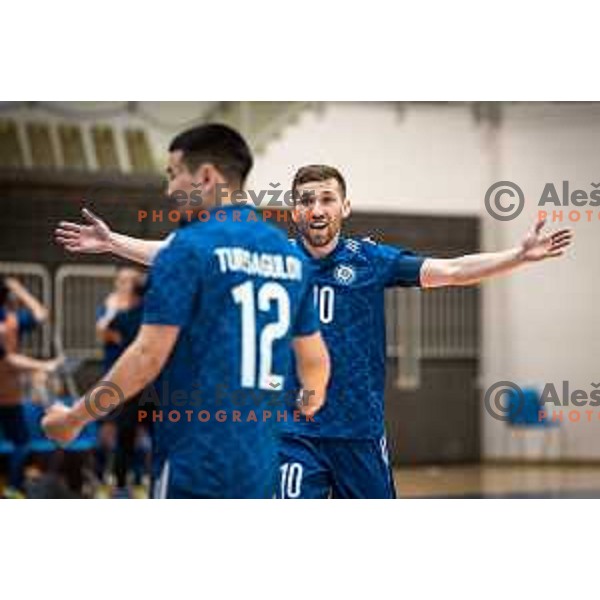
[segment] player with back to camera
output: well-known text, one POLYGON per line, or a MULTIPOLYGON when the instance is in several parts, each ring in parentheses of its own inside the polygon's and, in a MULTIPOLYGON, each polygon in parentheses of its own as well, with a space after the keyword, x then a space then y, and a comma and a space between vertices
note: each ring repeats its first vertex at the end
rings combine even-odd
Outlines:
MULTIPOLYGON (((134 395, 160 374, 157 386, 160 406, 167 414, 176 408, 181 418, 174 422, 167 418, 154 422, 154 497, 183 498, 268 498, 274 496, 278 474, 279 424, 272 418, 252 417, 252 413, 277 399, 283 389, 293 347, 298 376, 307 393, 299 410, 309 419, 322 405, 329 374, 328 353, 320 335, 305 266, 298 250, 290 246, 283 233, 258 219, 232 219, 231 194, 242 187, 253 163, 248 145, 236 131, 221 125, 203 125, 178 135, 170 145, 168 166, 169 192, 185 191, 189 198, 192 191, 201 185, 204 209, 223 211, 228 218, 199 221, 185 202, 178 205, 183 225, 154 259, 145 298, 144 321, 138 335, 104 379, 70 409, 60 405, 51 406, 42 423, 49 436, 64 443, 74 438, 84 425, 104 409, 111 385, 121 392, 109 405, 115 407, 134 395), (209 414, 201 421, 199 409, 209 414), (202 403, 195 402, 199 390, 202 403)), ((247 213, 253 209, 234 207, 247 213)))
MULTIPOLYGON (((483 279, 509 272, 526 263, 562 256, 573 236, 567 228, 549 233, 543 231, 544 221, 538 221, 515 248, 498 252, 478 253, 450 259, 424 257, 402 248, 342 236, 343 223, 351 214, 351 205, 347 196, 345 179, 336 168, 326 165, 309 165, 298 169, 292 185, 296 202, 292 217, 300 234, 296 244, 311 265, 322 331, 331 356, 331 378, 327 392, 327 403, 311 422, 285 422, 281 448, 281 478, 278 495, 285 498, 394 498, 395 490, 389 463, 384 427, 385 334, 384 289, 398 286, 430 288, 478 284, 483 279)), ((57 240, 71 252, 109 252, 146 264, 151 264, 158 249, 168 241, 146 241, 112 232, 106 223, 88 212, 83 212, 88 224, 63 223, 56 231, 57 240)))

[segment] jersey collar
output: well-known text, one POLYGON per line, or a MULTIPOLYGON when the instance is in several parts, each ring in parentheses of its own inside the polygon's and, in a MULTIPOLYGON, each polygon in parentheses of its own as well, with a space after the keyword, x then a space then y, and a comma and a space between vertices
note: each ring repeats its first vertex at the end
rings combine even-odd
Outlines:
POLYGON ((333 250, 327 255, 321 258, 315 257, 309 252, 305 245, 303 241, 302 236, 298 236, 297 240, 297 244, 305 256, 312 261, 317 264, 323 264, 328 263, 335 260, 343 251, 345 247, 345 238, 339 235, 337 243, 333 250))

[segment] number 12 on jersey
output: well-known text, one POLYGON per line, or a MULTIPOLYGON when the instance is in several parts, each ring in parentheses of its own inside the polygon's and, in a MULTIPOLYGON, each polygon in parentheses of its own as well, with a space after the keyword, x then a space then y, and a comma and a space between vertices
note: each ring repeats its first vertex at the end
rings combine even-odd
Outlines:
POLYGON ((257 388, 257 363, 258 365, 258 388, 266 390, 282 390, 285 376, 272 373, 273 353, 273 343, 287 335, 290 327, 290 302, 287 290, 280 284, 273 282, 263 283, 256 292, 254 281, 247 281, 232 289, 231 293, 236 304, 240 305, 241 315, 241 386, 245 388, 257 388), (276 318, 265 325, 257 336, 257 311, 268 312, 271 308, 272 303, 276 303, 276 318), (259 341, 257 349, 257 337, 259 341))

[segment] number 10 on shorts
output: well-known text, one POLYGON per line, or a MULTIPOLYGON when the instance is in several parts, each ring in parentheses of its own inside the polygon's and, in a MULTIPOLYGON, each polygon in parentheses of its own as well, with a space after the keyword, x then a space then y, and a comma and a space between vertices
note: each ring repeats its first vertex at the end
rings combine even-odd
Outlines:
POLYGON ((301 486, 302 482, 303 468, 300 463, 295 462, 293 463, 285 463, 280 466, 281 478, 280 484, 281 486, 281 497, 293 499, 299 497, 301 493, 301 486))

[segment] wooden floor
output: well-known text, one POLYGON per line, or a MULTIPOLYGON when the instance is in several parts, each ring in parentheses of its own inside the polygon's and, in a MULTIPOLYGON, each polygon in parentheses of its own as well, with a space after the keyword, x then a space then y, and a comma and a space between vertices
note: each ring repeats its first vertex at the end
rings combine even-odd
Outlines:
MULTIPOLYGON (((549 466, 539 465, 482 465, 443 467, 421 467, 399 468, 394 470, 394 475, 398 497, 402 499, 415 498, 600 498, 600 465, 588 465, 549 466)), ((147 488, 140 486, 131 490, 131 498, 144 498, 148 497, 147 488)), ((95 498, 111 498, 111 490, 106 486, 101 486, 96 491, 95 498)))
POLYGON ((399 468, 393 471, 399 498, 455 497, 480 498, 512 497, 521 498, 600 498, 600 465, 586 466, 525 466, 492 465, 488 466, 424 467, 399 468))
MULTIPOLYGON (((586 466, 538 466, 491 465, 483 466, 468 466, 440 467, 414 467, 394 470, 394 475, 398 497, 403 498, 600 498, 600 465, 586 466)), ((139 486, 132 491, 132 498, 148 498, 147 490, 139 486)), ((110 490, 106 488, 99 488, 97 498, 110 498, 110 490)))

